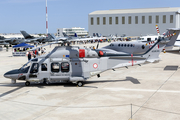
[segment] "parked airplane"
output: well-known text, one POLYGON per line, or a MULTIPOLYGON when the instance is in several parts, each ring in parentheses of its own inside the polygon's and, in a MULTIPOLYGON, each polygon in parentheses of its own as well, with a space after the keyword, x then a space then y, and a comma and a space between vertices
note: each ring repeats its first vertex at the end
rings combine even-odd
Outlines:
POLYGON ((39 42, 43 42, 48 38, 44 37, 36 37, 32 36, 25 31, 20 31, 24 37, 25 39, 30 40, 35 43, 39 42))
MULTIPOLYGON (((155 42, 156 41, 148 41, 150 42, 146 41, 147 42, 134 41, 128 42, 124 41, 122 42, 114 42, 109 45, 99 49, 97 50, 102 51, 107 51, 109 53, 115 53, 119 54, 120 51, 122 55, 123 54, 142 54, 146 52, 144 51, 146 51, 151 47, 152 47, 155 42)), ((171 34, 167 35, 166 34, 162 36, 157 37, 157 39, 166 40, 170 40, 171 41, 167 43, 164 49, 172 49, 172 47, 173 47, 176 40, 180 32, 180 29, 172 28, 166 30, 169 30, 166 32, 171 34), (169 36, 169 39, 168 38, 169 36)))
MULTIPOLYGON (((84 82, 85 81, 96 74, 99 78, 100 77, 100 73, 111 69, 115 69, 121 67, 133 66, 138 64, 142 64, 151 62, 155 62, 159 60, 159 56, 160 52, 164 49, 165 45, 170 41, 159 38, 152 46, 152 47, 147 50, 142 54, 122 54, 122 52, 110 52, 115 50, 112 48, 105 48, 102 50, 98 50, 100 49, 94 50, 89 48, 85 48, 69 46, 58 46, 56 47, 48 54, 43 55, 33 59, 24 65, 19 69, 12 70, 4 74, 4 77, 12 79, 12 83, 16 83, 16 80, 22 80, 26 81, 24 85, 29 86, 30 82, 49 83, 69 82, 76 83, 79 87, 83 86, 84 82)), ((138 48, 132 47, 132 51, 138 48)))
MULTIPOLYGON (((149 42, 154 41, 158 39, 158 35, 147 35, 148 36, 144 36, 140 37, 138 41, 145 42, 149 42)), ((176 31, 177 35, 177 38, 174 44, 174 47, 180 47, 180 33, 179 35, 176 31)), ((164 33, 166 34, 160 35, 159 33, 159 36, 163 37, 164 36, 170 33, 168 32, 164 33)), ((172 48, 167 49, 166 47, 166 50, 172 49, 173 46, 170 47, 172 48)), ((176 33, 174 32, 173 32, 171 33, 176 33)), ((177 29, 176 28, 176 30, 177 30, 177 29)))
POLYGON ((32 41, 33 40, 29 40, 22 38, 5 38, 1 36, 0 39, 0 45, 6 45, 4 46, 9 45, 11 48, 11 45, 16 45, 22 43, 31 43, 32 41))

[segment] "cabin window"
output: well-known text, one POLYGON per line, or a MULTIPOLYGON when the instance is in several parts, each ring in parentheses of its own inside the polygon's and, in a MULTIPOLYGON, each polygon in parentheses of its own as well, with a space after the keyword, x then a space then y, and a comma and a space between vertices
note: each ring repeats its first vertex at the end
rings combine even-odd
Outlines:
POLYGON ((51 63, 51 72, 59 72, 60 70, 59 63, 51 63))
POLYGON ((123 44, 120 45, 123 47, 123 44))
POLYGON ((126 44, 123 46, 126 47, 126 44))
POLYGON ((151 41, 151 38, 147 38, 147 41, 151 41))
POLYGON ((61 64, 61 71, 64 72, 69 72, 69 63, 68 62, 64 62, 62 63, 61 64))
POLYGON ((120 46, 120 44, 117 45, 120 46))
POLYGON ((41 71, 47 71, 47 63, 43 63, 42 65, 41 63, 41 71))
POLYGON ((130 46, 133 47, 132 43, 130 46))
POLYGON ((157 38, 154 39, 157 40, 157 38))
POLYGON ((33 63, 31 69, 30 73, 37 73, 38 71, 39 64, 37 63, 33 63))
POLYGON ((129 44, 126 46, 129 47, 129 44))

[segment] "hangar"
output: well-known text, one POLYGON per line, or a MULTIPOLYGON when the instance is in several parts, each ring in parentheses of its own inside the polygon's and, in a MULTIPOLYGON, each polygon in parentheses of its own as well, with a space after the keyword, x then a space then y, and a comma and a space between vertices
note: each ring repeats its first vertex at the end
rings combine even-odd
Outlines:
POLYGON ((157 34, 156 30, 155 25, 158 25, 160 30, 160 34, 161 34, 166 31, 167 28, 180 28, 180 7, 176 7, 172 8, 166 7, 168 8, 153 8, 133 9, 122 9, 108 10, 104 10, 96 11, 89 13, 88 18, 88 27, 89 35, 93 35, 93 33, 99 33, 106 36, 110 34, 121 36, 124 34, 128 36, 138 36, 150 34, 157 34))

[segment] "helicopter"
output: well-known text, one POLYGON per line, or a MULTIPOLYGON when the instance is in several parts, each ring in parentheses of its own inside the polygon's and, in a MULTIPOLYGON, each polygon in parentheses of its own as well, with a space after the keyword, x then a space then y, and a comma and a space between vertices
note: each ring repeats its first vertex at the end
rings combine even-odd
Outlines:
MULTIPOLYGON (((12 83, 16 83, 16 80, 21 80, 26 81, 24 85, 29 86, 31 82, 43 83, 47 84, 52 83, 71 82, 77 84, 77 86, 81 87, 84 85, 85 81, 92 77, 93 76, 97 75, 99 78, 101 73, 111 69, 114 70, 121 67, 125 67, 144 64, 149 63, 157 62, 160 60, 159 55, 164 48, 170 41, 171 40, 163 39, 159 36, 158 40, 148 49, 143 53, 139 54, 117 52, 110 52, 111 48, 106 49, 106 46, 102 49, 93 49, 76 46, 56 46, 51 52, 32 59, 25 64, 19 69, 12 70, 4 74, 4 77, 9 78, 10 78, 12 83)), ((136 49, 135 46, 134 49, 136 49)), ((133 46, 132 49, 133 51, 133 46)))

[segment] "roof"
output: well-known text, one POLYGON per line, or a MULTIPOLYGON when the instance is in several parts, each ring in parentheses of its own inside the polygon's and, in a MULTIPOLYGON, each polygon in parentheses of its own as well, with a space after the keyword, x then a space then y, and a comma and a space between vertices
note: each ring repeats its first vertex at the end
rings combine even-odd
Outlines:
POLYGON ((13 48, 22 47, 28 48, 29 47, 33 47, 35 46, 24 43, 20 43, 20 44, 13 46, 13 48))
POLYGON ((88 15, 92 15, 105 14, 120 14, 135 13, 151 13, 166 12, 176 12, 180 13, 180 7, 175 7, 173 8, 167 7, 165 8, 147 8, 133 9, 121 9, 107 10, 101 10, 92 12, 88 15))

